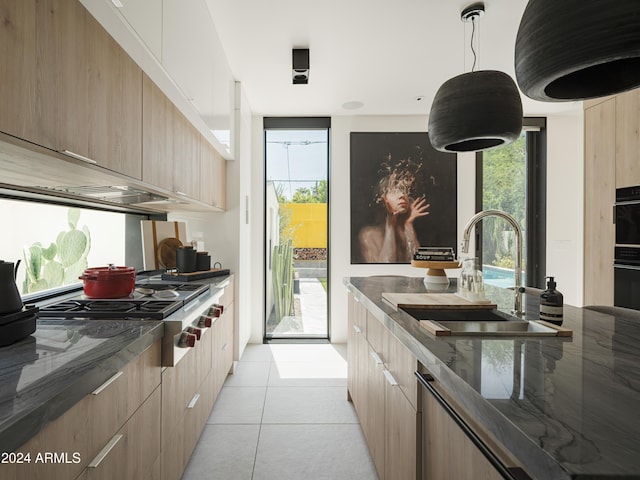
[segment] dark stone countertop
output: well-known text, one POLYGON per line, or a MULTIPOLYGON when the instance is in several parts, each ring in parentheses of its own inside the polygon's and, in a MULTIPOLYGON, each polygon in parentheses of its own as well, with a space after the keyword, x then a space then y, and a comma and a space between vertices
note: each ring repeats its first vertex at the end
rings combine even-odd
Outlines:
POLYGON ((72 320, 52 320, 38 319, 36 331, 32 335, 14 344, 0 348, 0 452, 11 452, 31 438, 47 424, 68 410, 85 396, 103 383, 157 340, 163 336, 164 328, 162 321, 72 320))
MULTIPOLYGON (((634 319, 613 308, 596 309, 564 306, 564 326, 573 330, 573 338, 538 337, 489 338, 485 337, 434 337, 402 310, 397 311, 381 299, 381 292, 427 292, 422 277, 381 276, 377 277, 345 277, 344 284, 418 359, 434 376, 438 386, 444 390, 482 426, 510 450, 530 475, 537 479, 640 479, 640 314, 634 319)), ((513 305, 513 291, 487 286, 488 295, 501 310, 508 311, 513 305)), ((538 298, 524 294, 528 320, 538 316, 538 298)), ((448 291, 455 292, 455 279, 448 291)))

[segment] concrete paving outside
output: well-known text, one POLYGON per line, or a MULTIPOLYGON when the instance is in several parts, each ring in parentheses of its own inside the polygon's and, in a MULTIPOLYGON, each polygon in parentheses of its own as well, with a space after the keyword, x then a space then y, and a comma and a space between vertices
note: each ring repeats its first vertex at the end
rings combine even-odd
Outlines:
POLYGON ((316 336, 321 337, 327 335, 327 294, 324 287, 318 278, 314 277, 303 277, 299 279, 300 294, 294 294, 295 312, 295 316, 284 317, 281 321, 276 323, 273 312, 267 323, 267 335, 272 335, 276 337, 316 336))

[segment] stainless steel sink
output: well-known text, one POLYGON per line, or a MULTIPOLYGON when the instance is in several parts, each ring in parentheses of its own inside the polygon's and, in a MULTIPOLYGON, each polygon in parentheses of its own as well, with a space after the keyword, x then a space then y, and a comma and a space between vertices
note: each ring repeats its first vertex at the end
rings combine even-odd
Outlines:
POLYGON ((415 307, 404 307, 403 310, 415 319, 419 321, 421 326, 436 336, 571 336, 571 330, 552 328, 535 320, 527 321, 507 314, 494 309, 435 309, 415 307))
POLYGON ((494 309, 460 308, 450 308, 440 309, 416 307, 403 307, 402 309, 417 320, 448 321, 459 321, 463 322, 472 321, 495 321, 502 322, 512 320, 516 318, 494 309))

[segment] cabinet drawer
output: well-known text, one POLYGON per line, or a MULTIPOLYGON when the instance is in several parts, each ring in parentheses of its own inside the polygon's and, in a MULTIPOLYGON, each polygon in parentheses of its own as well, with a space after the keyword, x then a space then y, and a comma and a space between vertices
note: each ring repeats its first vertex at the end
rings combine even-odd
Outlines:
POLYGON ((390 332, 386 331, 386 346, 384 349, 387 357, 386 360, 387 368, 414 409, 419 410, 420 405, 418 401, 418 383, 415 376, 415 372, 418 367, 417 358, 398 340, 390 333, 390 332))
POLYGON ((93 457, 160 384, 161 376, 161 344, 159 340, 152 345, 89 395, 89 407, 91 414, 91 435, 89 439, 89 456, 93 457))
POLYGON ((156 478, 157 462, 160 452, 160 425, 161 389, 157 388, 121 429, 106 442, 87 467, 87 480, 105 480, 134 478, 139 479, 149 479, 156 478))
POLYGON ((366 336, 367 340, 373 349, 382 359, 385 364, 387 364, 387 356, 388 354, 386 350, 387 346, 385 339, 388 334, 388 332, 381 322, 367 311, 366 314, 366 336))

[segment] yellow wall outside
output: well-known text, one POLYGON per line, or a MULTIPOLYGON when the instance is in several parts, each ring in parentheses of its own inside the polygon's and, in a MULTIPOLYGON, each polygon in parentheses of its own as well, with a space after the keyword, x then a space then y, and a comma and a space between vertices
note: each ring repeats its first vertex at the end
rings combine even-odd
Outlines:
POLYGON ((282 206, 291 211, 291 216, 290 225, 294 228, 293 243, 294 248, 327 248, 327 203, 287 203, 282 206))

